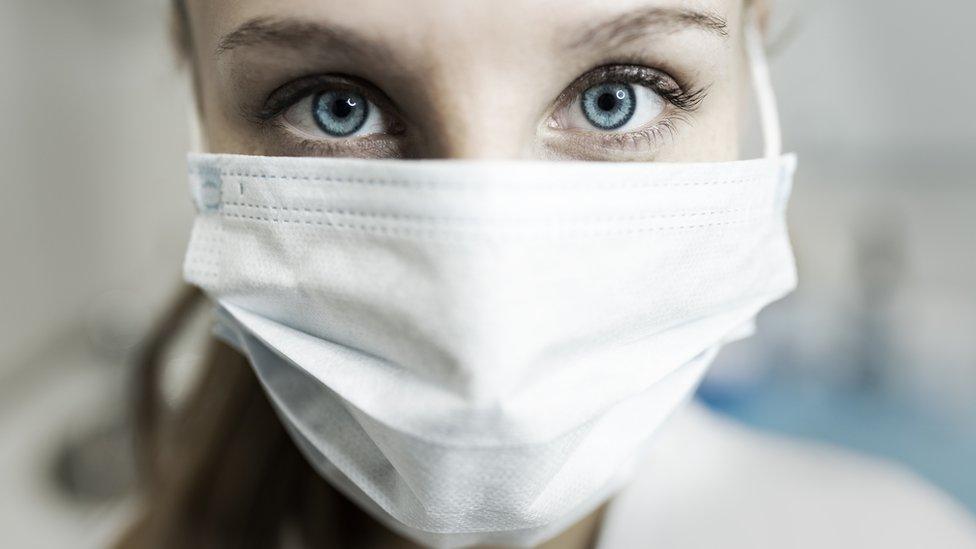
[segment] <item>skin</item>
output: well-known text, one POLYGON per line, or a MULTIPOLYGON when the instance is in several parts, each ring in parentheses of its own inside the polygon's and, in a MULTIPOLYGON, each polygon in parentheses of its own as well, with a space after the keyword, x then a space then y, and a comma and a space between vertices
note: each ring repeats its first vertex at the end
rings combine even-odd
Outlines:
POLYGON ((454 0, 366 0, 352 4, 323 0, 193 0, 189 4, 195 73, 205 142, 209 151, 247 154, 435 158, 525 158, 663 161, 715 161, 733 159, 737 156, 738 116, 743 78, 741 0, 636 0, 555 2, 543 0, 507 0, 504 11, 494 2, 458 2, 454 0), (656 122, 668 121, 669 129, 655 128, 655 120, 646 120, 651 137, 559 124, 559 119, 579 118, 579 105, 559 107, 561 96, 579 97, 580 89, 570 89, 576 79, 592 69, 621 62, 654 69, 681 83, 685 91, 705 90, 699 106, 687 113, 668 105, 656 122), (279 120, 254 120, 270 93, 301 76, 339 74, 359 78, 386 98, 394 117, 399 134, 341 140, 294 130, 279 120), (334 36, 358 35, 358 40, 381 52, 368 54, 322 40, 312 31, 298 48, 255 42, 224 49, 227 38, 248 22, 272 20, 328 25, 334 36), (635 39, 622 43, 599 25, 650 8, 700 11, 725 21, 725 35, 692 25, 655 25, 625 33, 635 39))
MULTIPOLYGON (((354 3, 325 0, 189 0, 188 9, 197 102, 205 146, 209 152, 285 156, 299 155, 424 158, 527 158, 614 161, 719 161, 737 159, 740 106, 748 90, 742 44, 743 0, 630 0, 600 1, 506 0, 502 3, 449 0, 361 0, 354 3), (666 76, 685 93, 701 92, 694 109, 682 109, 662 100, 660 111, 627 132, 588 127, 580 112, 578 78, 601 66, 640 66, 666 76), (340 75, 364 87, 372 109, 385 113, 378 132, 346 138, 330 137, 315 126, 308 99, 304 108, 293 106, 271 115, 267 99, 294 80, 312 75, 340 75), (690 12, 708 16, 706 23, 691 21, 690 12), (641 20, 647 25, 625 26, 641 20)), ((587 547, 599 523, 597 511, 545 545, 549 548, 587 547)), ((391 534, 384 547, 409 547, 391 534)), ((336 83, 326 77, 318 90, 331 89, 336 83)))

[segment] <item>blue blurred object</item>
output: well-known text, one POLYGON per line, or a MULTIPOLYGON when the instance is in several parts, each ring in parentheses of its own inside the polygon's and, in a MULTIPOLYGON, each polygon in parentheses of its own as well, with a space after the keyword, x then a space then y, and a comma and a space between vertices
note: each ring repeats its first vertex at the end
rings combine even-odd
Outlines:
POLYGON ((772 377, 745 390, 705 381, 696 397, 712 409, 760 429, 827 442, 902 463, 953 496, 976 514, 976 417, 940 417, 930 410, 880 394, 855 390, 830 388, 821 385, 796 383, 772 377))

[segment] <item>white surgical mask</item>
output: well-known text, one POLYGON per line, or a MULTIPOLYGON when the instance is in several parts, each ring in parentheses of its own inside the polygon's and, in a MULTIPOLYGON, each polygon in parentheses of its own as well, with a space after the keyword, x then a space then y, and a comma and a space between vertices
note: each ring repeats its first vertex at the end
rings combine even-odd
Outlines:
POLYGON ((795 158, 780 155, 775 109, 756 34, 748 36, 767 143, 766 158, 736 162, 684 164, 505 161, 409 161, 192 155, 190 180, 199 211, 185 263, 186 280, 204 289, 219 306, 219 334, 247 355, 292 437, 314 467, 340 490, 395 531, 427 545, 456 546, 477 543, 534 544, 553 536, 595 509, 625 483, 653 432, 693 391, 721 344, 749 334, 756 312, 795 287, 795 270, 784 218, 795 158))

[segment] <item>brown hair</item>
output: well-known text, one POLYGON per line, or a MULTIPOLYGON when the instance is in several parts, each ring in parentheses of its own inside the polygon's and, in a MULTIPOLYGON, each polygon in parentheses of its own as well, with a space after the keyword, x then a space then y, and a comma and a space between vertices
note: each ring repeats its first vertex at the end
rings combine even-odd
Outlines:
MULTIPOLYGON (((366 535, 383 531, 377 523, 335 490, 312 469, 284 430, 246 358, 228 345, 212 339, 201 366, 201 376, 181 406, 168 406, 162 397, 161 386, 167 352, 190 326, 192 317, 208 303, 199 290, 188 287, 183 290, 150 333, 135 361, 133 381, 134 449, 139 467, 144 508, 116 545, 117 549, 180 549, 265 548, 278 546, 288 537, 296 538, 299 547, 360 547, 366 535)), ((171 21, 172 36, 181 61, 190 61, 193 45, 185 0, 174 0, 171 21)))
POLYGON ((223 343, 211 340, 200 379, 182 406, 168 410, 161 396, 160 383, 166 351, 188 326, 191 318, 206 302, 198 290, 186 288, 165 314, 146 342, 136 364, 134 382, 134 406, 136 429, 136 450, 140 468, 145 508, 117 545, 119 549, 179 548, 184 549, 265 548, 278 546, 286 535, 296 536, 301 547, 357 547, 365 541, 362 536, 383 532, 382 528, 324 481, 300 454, 279 421, 245 357, 223 343))

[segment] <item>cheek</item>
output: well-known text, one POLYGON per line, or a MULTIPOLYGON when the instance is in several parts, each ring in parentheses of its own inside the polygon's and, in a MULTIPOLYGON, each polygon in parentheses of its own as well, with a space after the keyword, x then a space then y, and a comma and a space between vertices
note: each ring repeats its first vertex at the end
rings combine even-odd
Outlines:
POLYGON ((267 148, 261 138, 254 130, 244 131, 229 123, 228 119, 214 109, 202 113, 201 128, 204 140, 204 147, 207 152, 218 154, 237 154, 263 156, 275 156, 275 151, 267 148))
POLYGON ((200 116, 200 127, 205 151, 217 154, 237 154, 267 156, 275 155, 276 151, 268 147, 267 140, 259 128, 245 120, 233 107, 236 103, 224 96, 210 78, 203 76, 200 83, 200 91, 203 101, 200 116))
POLYGON ((723 82, 714 84, 699 111, 691 115, 688 123, 678 121, 679 129, 676 138, 661 150, 656 160, 666 162, 713 162, 734 160, 738 159, 740 132, 740 111, 742 107, 736 82, 723 82))

